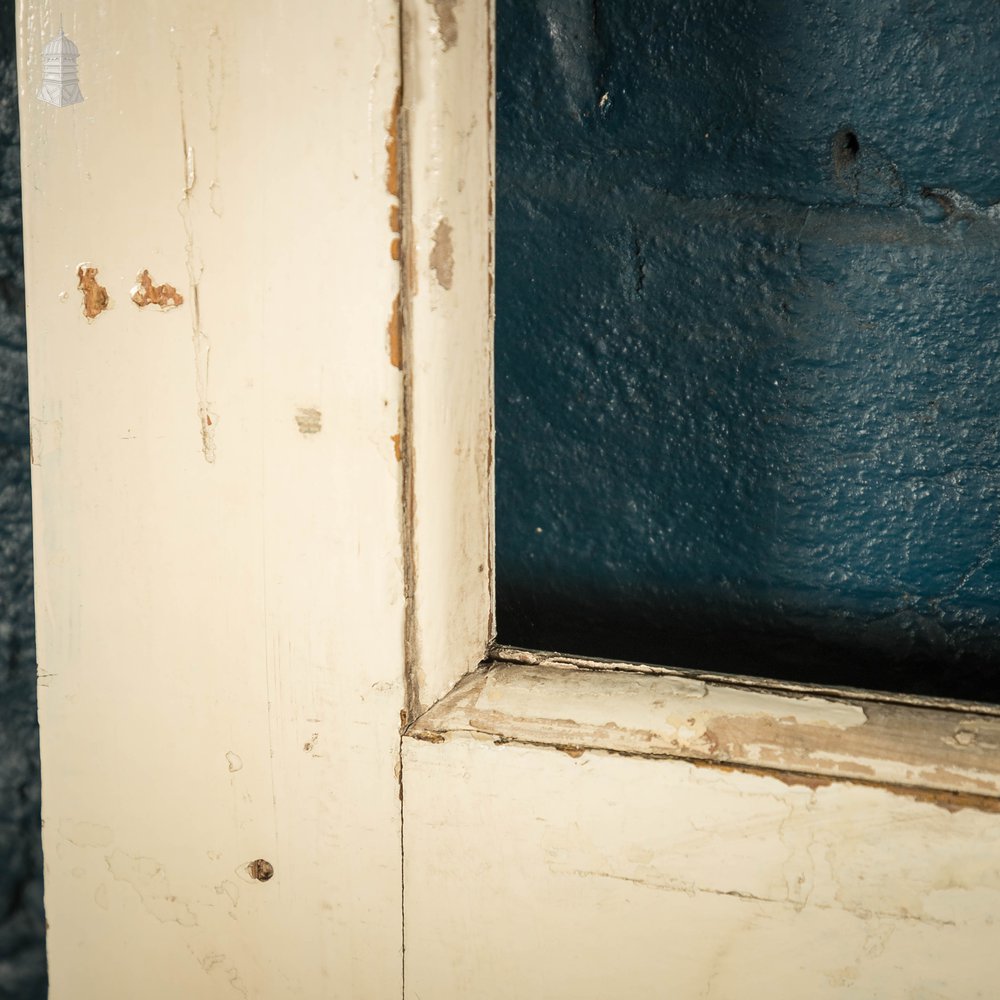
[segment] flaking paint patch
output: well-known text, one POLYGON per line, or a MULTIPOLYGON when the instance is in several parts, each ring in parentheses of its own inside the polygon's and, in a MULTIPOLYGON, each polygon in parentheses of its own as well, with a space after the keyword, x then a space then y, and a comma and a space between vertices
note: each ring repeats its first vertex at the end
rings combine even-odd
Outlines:
POLYGON ((99 269, 82 262, 77 268, 78 286, 83 295, 83 311, 86 318, 90 320, 94 319, 109 307, 110 301, 106 288, 98 283, 96 279, 99 269))
MULTIPOLYGON (((605 707, 595 713, 589 706, 609 703, 588 693, 587 672, 571 673, 557 657, 547 657, 547 683, 528 665, 511 671, 501 664, 472 674, 445 699, 446 709, 425 715, 418 727, 445 733, 462 731, 504 743, 544 746, 564 751, 566 747, 654 759, 681 759, 693 764, 767 775, 789 784, 823 785, 845 782, 879 788, 951 811, 963 809, 1000 813, 1000 793, 991 756, 967 747, 937 749, 936 728, 952 734, 956 723, 936 710, 845 703, 809 696, 783 696, 713 684, 704 696, 686 704, 675 702, 677 680, 704 687, 702 680, 602 671, 589 674, 620 707, 621 724, 607 720, 605 707), (631 714, 645 687, 651 712, 631 714)), ((988 720, 976 722, 985 729, 988 720)))
POLYGON ((398 262, 401 258, 401 212, 398 202, 390 206, 389 216, 390 230, 394 235, 391 241, 390 248, 391 259, 398 262))
POLYGON ((385 146, 387 154, 386 183, 387 192, 394 198, 398 198, 400 191, 399 144, 399 123, 402 95, 402 88, 397 86, 386 129, 386 134, 385 146))
POLYGON ((395 458, 397 462, 401 462, 402 458, 401 435, 397 433, 398 434, 391 435, 391 439, 394 449, 395 458))
POLYGON ((445 52, 456 44, 458 39, 458 25, 455 10, 460 0, 429 0, 434 10, 437 23, 438 35, 441 40, 445 52))
POLYGON ((322 429, 322 414, 320 410, 316 408, 307 407, 298 409, 295 415, 296 424, 300 433, 304 435, 313 435, 319 433, 322 429))
POLYGON ((402 342, 400 296, 398 292, 393 301, 392 308, 387 330, 388 334, 390 361, 395 368, 402 370, 402 342))
POLYGON ((454 250, 452 238, 453 229, 447 219, 442 218, 438 223, 433 236, 433 247, 429 260, 430 266, 439 285, 446 290, 450 290, 453 284, 454 270, 454 250))
POLYGON ((133 302, 141 308, 151 305, 159 306, 161 310, 167 310, 182 305, 184 300, 182 295, 177 291, 175 287, 167 283, 155 285, 148 270, 145 269, 137 275, 137 281, 130 291, 130 296, 133 302))

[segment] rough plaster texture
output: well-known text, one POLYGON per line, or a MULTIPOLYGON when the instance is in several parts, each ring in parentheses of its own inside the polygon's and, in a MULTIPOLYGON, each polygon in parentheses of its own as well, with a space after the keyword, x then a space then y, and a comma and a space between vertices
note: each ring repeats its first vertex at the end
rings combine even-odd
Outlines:
POLYGON ((0 858, 0 999, 33 1000, 46 996, 39 806, 40 798, 35 690, 27 389, 21 225, 17 89, 15 62, 13 0, 1 0, 0 5, 0 858))
POLYGON ((498 14, 497 523, 498 624, 501 641, 540 648, 997 701, 1000 697, 1000 336, 1000 206, 1000 61, 1000 8, 973 0, 802 0, 669 0, 500 0, 498 14))

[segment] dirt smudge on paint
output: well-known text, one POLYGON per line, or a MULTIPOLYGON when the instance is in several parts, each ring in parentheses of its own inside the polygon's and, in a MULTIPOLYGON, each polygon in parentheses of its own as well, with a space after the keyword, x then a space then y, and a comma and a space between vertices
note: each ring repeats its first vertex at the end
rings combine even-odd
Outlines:
POLYGON ((429 262, 438 283, 443 289, 448 290, 452 288, 454 276, 454 250, 452 238, 453 229, 447 219, 441 219, 438 223, 433 238, 433 248, 430 255, 429 262))
POLYGON ((438 34, 441 39, 444 50, 446 51, 456 44, 458 39, 458 25, 454 9, 458 6, 458 0, 430 0, 434 9, 438 27, 438 34))
POLYGON ((300 433, 304 435, 313 435, 319 433, 322 429, 322 412, 316 408, 307 407, 298 409, 295 415, 296 424, 300 433))

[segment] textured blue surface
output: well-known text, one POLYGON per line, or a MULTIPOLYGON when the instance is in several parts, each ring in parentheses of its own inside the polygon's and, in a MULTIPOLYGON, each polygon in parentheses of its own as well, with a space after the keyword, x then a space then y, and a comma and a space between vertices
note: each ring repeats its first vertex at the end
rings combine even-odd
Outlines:
POLYGON ((40 799, 36 705, 28 430, 28 411, 21 222, 17 88, 15 65, 13 0, 0 0, 0 859, 0 1000, 40 1000, 46 993, 39 803, 40 799))
POLYGON ((792 0, 500 0, 498 13, 497 526, 498 624, 502 642, 751 673, 1000 701, 1000 206, 1000 75, 1000 5, 979 1, 792 0))

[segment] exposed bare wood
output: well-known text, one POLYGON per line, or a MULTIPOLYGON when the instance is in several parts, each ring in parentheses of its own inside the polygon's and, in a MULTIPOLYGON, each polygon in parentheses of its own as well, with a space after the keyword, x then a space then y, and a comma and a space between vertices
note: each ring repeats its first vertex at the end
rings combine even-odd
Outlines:
POLYGON ((703 680, 707 682, 757 690, 804 694, 835 699, 844 698, 856 701, 875 701, 890 704, 920 706, 1000 717, 1000 705, 919 695, 773 679, 762 677, 692 669, 541 651, 494 643, 487 652, 487 660, 497 663, 507 663, 598 671, 622 671, 703 680))
POLYGON ((993 799, 1000 796, 1000 718, 971 712, 734 686, 676 673, 581 669, 564 661, 541 666, 495 662, 463 679, 452 692, 419 719, 411 731, 416 738, 473 731, 503 741, 653 757, 670 757, 791 774, 890 785, 897 788, 934 790, 993 799))

